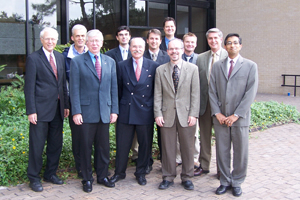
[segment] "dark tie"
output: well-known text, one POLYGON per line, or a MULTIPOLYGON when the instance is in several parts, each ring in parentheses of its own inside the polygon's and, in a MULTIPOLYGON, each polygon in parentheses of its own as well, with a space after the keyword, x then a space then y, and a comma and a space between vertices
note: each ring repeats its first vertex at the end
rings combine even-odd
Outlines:
POLYGON ((57 68, 55 64, 54 60, 51 54, 50 55, 50 61, 49 61, 55 75, 55 76, 57 80, 57 68))
POLYGON ((98 59, 98 56, 96 55, 94 56, 96 60, 95 64, 95 68, 99 79, 100 82, 101 80, 101 67, 100 63, 98 59))
POLYGON ((177 64, 176 66, 175 64, 174 69, 172 75, 174 85, 175 93, 177 93, 179 79, 178 68, 177 64))
POLYGON ((229 79, 231 74, 234 67, 234 61, 232 60, 229 62, 231 63, 228 75, 228 79, 229 79))
POLYGON ((136 68, 136 72, 135 73, 137 81, 139 81, 141 73, 141 68, 140 68, 138 60, 135 61, 137 65, 136 68))

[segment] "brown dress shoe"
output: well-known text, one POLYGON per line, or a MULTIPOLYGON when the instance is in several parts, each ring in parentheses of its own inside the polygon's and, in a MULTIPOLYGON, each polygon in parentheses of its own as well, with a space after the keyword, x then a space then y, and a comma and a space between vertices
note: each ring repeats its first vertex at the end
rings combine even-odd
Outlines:
POLYGON ((194 172, 194 176, 200 176, 200 175, 209 173, 209 170, 203 170, 201 167, 201 166, 197 168, 194 172))

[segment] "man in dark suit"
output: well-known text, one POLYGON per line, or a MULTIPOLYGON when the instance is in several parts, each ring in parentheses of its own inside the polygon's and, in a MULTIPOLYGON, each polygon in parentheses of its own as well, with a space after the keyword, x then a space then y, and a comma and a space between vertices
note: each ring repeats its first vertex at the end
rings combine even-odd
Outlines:
POLYGON ((42 168, 43 161, 42 157, 45 141, 47 141, 47 147, 46 151, 47 159, 46 168, 44 174, 44 181, 51 182, 54 184, 63 184, 63 181, 57 177, 56 173, 62 148, 63 136, 62 137, 63 119, 69 115, 69 108, 65 72, 65 64, 63 55, 53 50, 55 48, 58 38, 58 33, 54 28, 45 27, 40 33, 40 39, 43 46, 42 48, 28 56, 26 63, 25 89, 26 113, 30 122, 29 135, 29 159, 27 173, 30 183, 30 188, 36 192, 41 192, 43 188, 40 182, 39 174, 42 168))
MULTIPOLYGON (((166 51, 160 50, 159 47, 162 41, 161 32, 157 29, 151 29, 147 34, 147 43, 149 47, 148 51, 146 50, 144 54, 144 57, 150 59, 151 59, 156 62, 160 65, 167 63, 171 60, 170 59, 166 51)), ((161 144, 161 135, 160 128, 161 127, 157 126, 157 135, 159 150, 159 154, 158 159, 161 159, 161 151, 162 153, 161 144)), ((151 157, 149 165, 149 170, 153 169, 152 168, 153 161, 152 156, 152 151, 151 153, 151 157)))
POLYGON ((178 137, 180 145, 180 149, 182 157, 182 169, 181 178, 183 187, 188 190, 193 190, 194 186, 192 182, 194 164, 193 160, 194 144, 194 138, 196 127, 196 123, 199 112, 200 88, 198 70, 197 66, 182 60, 183 48, 183 42, 178 39, 172 39, 168 45, 168 52, 171 61, 157 68, 155 78, 154 105, 154 113, 156 124, 161 127, 162 145, 162 166, 163 180, 159 186, 159 189, 166 189, 175 183, 173 181, 176 176, 176 160, 177 138, 178 137))
MULTIPOLYGON (((74 43, 69 47, 65 48, 63 54, 65 58, 66 70, 66 76, 68 84, 69 84, 70 63, 73 58, 77 56, 87 52, 88 50, 87 46, 85 45, 86 41, 86 36, 87 30, 84 25, 79 24, 77 24, 73 26, 71 39, 74 43)), ((71 128, 72 144, 72 150, 75 162, 75 167, 77 171, 79 179, 83 177, 82 176, 80 164, 80 134, 77 127, 74 122, 72 118, 72 110, 70 110, 69 120, 70 130, 71 128)))
POLYGON ((95 29, 89 31, 87 34, 87 46, 89 51, 72 59, 71 63, 70 80, 70 96, 74 123, 78 126, 80 133, 80 139, 81 143, 80 148, 81 168, 83 179, 83 190, 86 192, 91 192, 93 182, 91 160, 92 147, 94 143, 95 156, 94 161, 96 164, 97 183, 105 185, 107 187, 114 187, 114 183, 111 183, 107 176, 109 164, 109 124, 113 123, 117 120, 118 108, 118 100, 116 66, 115 61, 106 55, 100 54, 100 50, 103 44, 103 35, 99 30, 95 29))
POLYGON ((118 77, 118 83, 119 105, 120 110, 116 128, 116 143, 117 147, 116 158, 116 167, 115 172, 110 181, 115 182, 126 177, 126 171, 128 159, 128 156, 135 132, 136 132, 139 145, 136 170, 135 174, 138 184, 142 185, 146 185, 147 182, 145 177, 150 157, 149 157, 152 144, 154 119, 153 108, 154 81, 155 71, 159 64, 143 57, 143 55, 145 48, 145 41, 141 38, 134 38, 131 40, 130 49, 133 58, 118 63, 117 71, 118 77))
MULTIPOLYGON (((196 64, 199 68, 200 84, 200 109, 199 116, 200 140, 200 154, 199 159, 200 165, 194 172, 194 176, 198 176, 209 173, 210 168, 211 156, 211 147, 212 129, 213 121, 212 123, 211 109, 209 101, 209 95, 208 91, 209 85, 209 79, 211 70, 213 63, 221 59, 225 59, 228 55, 226 50, 222 48, 221 43, 222 45, 223 36, 222 32, 216 28, 211 28, 206 32, 206 36, 209 47, 210 45, 210 50, 200 54, 198 56, 196 64)), ((218 170, 217 176, 219 179, 219 170, 218 170)))
POLYGON ((249 128, 251 111, 250 107, 256 95, 258 84, 258 79, 257 64, 250 60, 243 58, 239 53, 242 47, 242 40, 239 35, 235 33, 231 33, 226 36, 224 43, 228 54, 228 58, 223 59, 213 64, 211 72, 209 88, 209 96, 211 108, 211 113, 215 130, 216 140, 216 152, 218 164, 221 174, 220 181, 220 185, 216 191, 217 196, 223 194, 232 187, 232 194, 239 197, 242 193, 241 185, 244 181, 246 176, 248 159, 248 146, 249 128), (231 142, 233 149, 233 170, 230 169, 231 161, 231 142))
POLYGON ((131 57, 131 53, 129 50, 129 42, 131 37, 131 33, 129 27, 127 26, 119 26, 116 32, 116 38, 119 42, 119 46, 108 51, 105 54, 109 56, 114 59, 116 63, 127 59, 131 57))
POLYGON ((174 18, 170 17, 166 17, 164 20, 163 25, 163 27, 165 35, 162 40, 161 44, 160 45, 160 49, 166 51, 167 51, 167 49, 169 41, 175 38, 176 27, 176 23, 174 18))

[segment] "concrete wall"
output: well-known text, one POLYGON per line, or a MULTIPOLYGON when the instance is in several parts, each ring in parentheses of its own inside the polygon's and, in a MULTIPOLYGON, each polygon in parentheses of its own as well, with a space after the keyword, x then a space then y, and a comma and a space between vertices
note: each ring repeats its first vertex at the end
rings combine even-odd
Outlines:
MULTIPOLYGON (((300 7, 299 0, 223 0, 216 0, 216 20, 217 27, 223 32, 224 37, 229 33, 235 32, 240 34, 243 40, 243 47, 240 53, 243 57, 248 58, 254 61, 258 64, 259 78, 259 88, 257 92, 277 94, 286 94, 289 92, 293 95, 294 88, 287 87, 281 87, 283 80, 281 74, 300 74, 300 11, 300 7)), ((294 79, 290 78, 287 84, 294 84, 294 79)), ((298 85, 300 85, 300 76, 298 79, 298 85)), ((300 89, 297 90, 299 95, 300 89)))

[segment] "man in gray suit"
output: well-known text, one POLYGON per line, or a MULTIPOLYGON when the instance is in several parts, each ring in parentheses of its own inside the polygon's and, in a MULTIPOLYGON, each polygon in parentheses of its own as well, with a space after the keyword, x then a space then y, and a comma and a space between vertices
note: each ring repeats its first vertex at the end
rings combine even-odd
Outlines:
POLYGON ((193 164, 194 138, 197 118, 199 114, 200 88, 198 70, 197 66, 182 60, 183 48, 183 42, 179 39, 174 39, 169 42, 167 51, 171 61, 158 67, 156 71, 154 97, 154 116, 157 125, 161 127, 162 153, 162 166, 163 180, 159 186, 159 189, 165 189, 174 184, 174 179, 176 176, 176 160, 177 138, 178 137, 180 145, 180 149, 182 157, 182 170, 181 177, 184 188, 188 190, 193 190, 194 186, 190 178, 193 178, 193 164))
MULTIPOLYGON (((211 157, 211 146, 212 130, 212 126, 211 107, 210 107, 208 90, 209 86, 209 80, 211 69, 213 63, 221 59, 225 59, 228 55, 226 50, 221 47, 223 36, 222 32, 216 28, 211 28, 206 32, 206 36, 209 47, 210 45, 210 50, 207 51, 198 55, 197 61, 197 65, 199 69, 200 83, 200 99, 201 97, 200 104, 199 120, 200 134, 200 154, 199 159, 200 165, 194 172, 194 176, 200 176, 201 174, 205 174, 209 173, 211 157)), ((218 171, 218 179, 219 177, 219 169, 218 171)))
POLYGON ((243 183, 246 176, 248 159, 248 137, 251 111, 250 107, 256 95, 258 84, 258 79, 257 64, 250 60, 243 58, 239 53, 242 47, 242 40, 237 33, 231 33, 226 36, 224 44, 228 54, 228 58, 219 61, 213 64, 211 72, 209 90, 209 96, 211 107, 211 114, 213 117, 213 121, 216 137, 216 153, 219 167, 221 174, 220 181, 220 185, 216 191, 217 195, 223 194, 232 187, 232 194, 239 197, 242 193, 241 184, 243 183), (233 168, 232 173, 230 168, 231 160, 231 142, 233 147, 233 168))
POLYGON ((116 67, 115 61, 108 56, 99 53, 103 43, 103 35, 99 30, 95 29, 87 32, 86 44, 89 50, 87 53, 78 56, 72 59, 71 63, 70 80, 70 95, 73 119, 80 132, 80 157, 81 157, 80 161, 83 180, 83 190, 86 192, 91 192, 93 180, 91 161, 92 147, 94 143, 95 156, 94 161, 96 164, 97 183, 105 185, 107 187, 114 187, 115 185, 107 178, 109 163, 109 124, 113 123, 117 120, 118 108, 118 99, 116 67))

